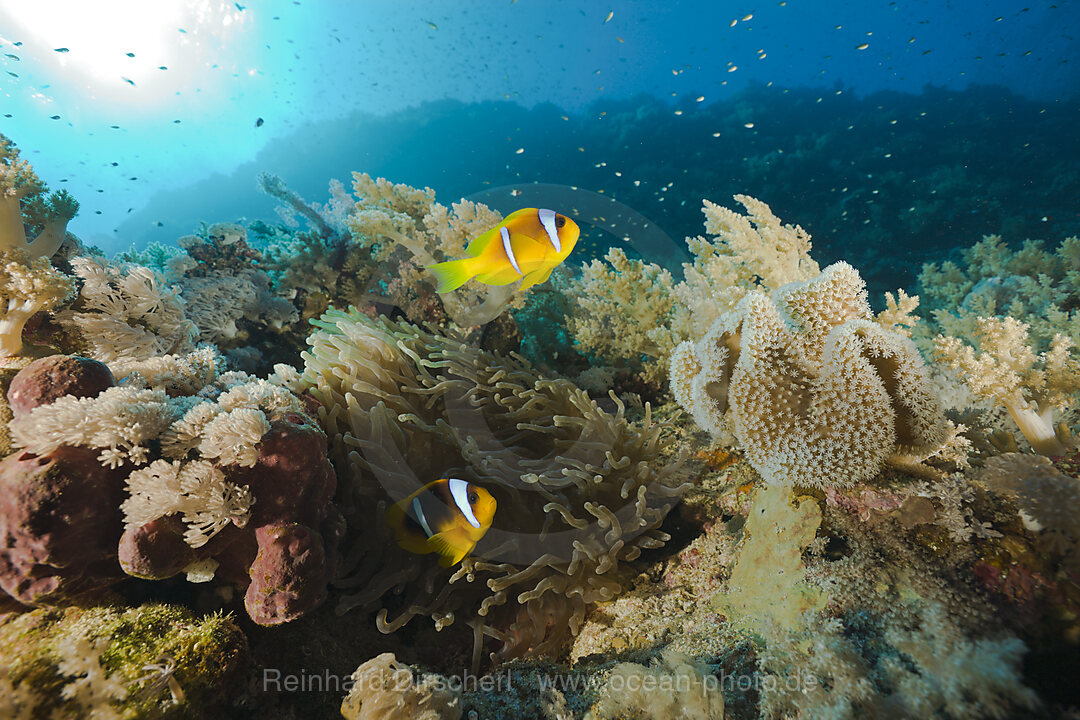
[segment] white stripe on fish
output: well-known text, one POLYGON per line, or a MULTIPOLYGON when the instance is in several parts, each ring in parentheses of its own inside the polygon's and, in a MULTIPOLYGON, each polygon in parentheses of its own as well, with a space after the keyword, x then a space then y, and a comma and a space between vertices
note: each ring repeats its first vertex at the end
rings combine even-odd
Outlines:
POLYGON ((435 534, 429 525, 423 512, 419 498, 419 497, 413 499, 412 507, 419 523, 422 527, 428 538, 432 537, 435 534))
POLYGON ((476 517, 468 500, 468 484, 465 480, 451 478, 449 481, 449 488, 456 504, 469 523, 476 528, 480 528, 481 524, 476 517))
POLYGON ((558 236, 557 228, 555 224, 556 213, 549 209, 539 209, 538 214, 539 219, 547 234, 556 252, 561 252, 561 243, 558 236))
POLYGON ((500 228, 500 232, 504 249, 509 260, 514 269, 519 275, 523 275, 512 249, 510 241, 510 234, 507 228, 504 226, 500 228))

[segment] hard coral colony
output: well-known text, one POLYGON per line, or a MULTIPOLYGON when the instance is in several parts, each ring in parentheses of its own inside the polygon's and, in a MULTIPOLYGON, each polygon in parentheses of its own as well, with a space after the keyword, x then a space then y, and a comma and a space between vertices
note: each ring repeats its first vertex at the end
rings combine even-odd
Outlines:
MULTIPOLYGON (((352 195, 339 182, 325 207, 307 204, 275 177, 260 183, 310 228, 206 225, 175 248, 156 247, 110 260, 83 247, 64 227, 78 207, 65 193, 50 195, 7 139, 0 144, 0 250, 7 312, 0 325, 6 405, 0 466, 0 713, 170 717, 174 709, 200 713, 245 713, 271 699, 227 696, 226 682, 268 670, 277 639, 300 627, 304 654, 332 651, 335 666, 358 667, 340 712, 347 718, 508 714, 518 701, 544 709, 548 717, 995 717, 1039 707, 1024 654, 1036 664, 1080 643, 1076 459, 1067 409, 1080 386, 1074 340, 982 299, 976 316, 939 292, 933 320, 919 318, 918 298, 899 291, 876 316, 858 270, 842 261, 821 269, 810 256, 810 234, 781 222, 764 202, 737 195, 745 214, 705 201, 706 237, 691 238, 682 276, 618 250, 557 277, 561 322, 590 365, 572 377, 541 370, 474 327, 492 321, 513 325, 509 311, 537 311, 552 295, 524 287, 551 274, 542 266, 528 282, 438 284, 428 269, 499 247, 500 228, 518 227, 484 206, 464 201, 447 208, 431 192, 355 174, 352 195), (465 657, 474 669, 503 672, 515 685, 497 691, 454 686, 440 673, 465 657), (615 376, 662 389, 658 406, 610 387, 615 376), (544 685, 552 671, 589 680, 586 690, 544 685), (753 679, 753 693, 724 679, 753 679)), ((547 227, 563 215, 528 209, 536 240, 551 243, 561 263, 577 239, 547 227)), ((516 262, 524 241, 504 232, 503 264, 516 262)))

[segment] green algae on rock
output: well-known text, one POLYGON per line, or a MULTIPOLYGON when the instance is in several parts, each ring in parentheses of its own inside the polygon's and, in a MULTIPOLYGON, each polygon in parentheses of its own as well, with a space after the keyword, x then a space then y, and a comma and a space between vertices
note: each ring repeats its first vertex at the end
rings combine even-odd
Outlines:
POLYGON ((230 705, 236 696, 234 684, 241 679, 248 663, 247 639, 229 616, 218 614, 199 616, 182 607, 152 603, 129 609, 101 606, 84 608, 40 609, 20 614, 0 615, 0 685, 11 692, 0 698, 0 716, 4 710, 25 712, 27 717, 93 717, 149 720, 200 719, 230 705), (80 702, 94 703, 90 708, 80 702))

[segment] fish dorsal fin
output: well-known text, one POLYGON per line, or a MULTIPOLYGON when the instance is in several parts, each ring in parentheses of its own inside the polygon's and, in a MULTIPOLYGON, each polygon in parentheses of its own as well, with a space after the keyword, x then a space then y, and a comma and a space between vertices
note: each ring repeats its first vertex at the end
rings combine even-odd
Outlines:
POLYGON ((478 257, 484 252, 494 239, 500 235, 500 230, 501 224, 495 227, 472 240, 466 247, 466 253, 472 257, 478 257))

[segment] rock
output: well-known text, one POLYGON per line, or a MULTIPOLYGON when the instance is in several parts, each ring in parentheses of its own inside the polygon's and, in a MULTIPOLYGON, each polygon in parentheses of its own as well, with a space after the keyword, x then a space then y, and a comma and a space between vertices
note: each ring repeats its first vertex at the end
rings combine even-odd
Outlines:
POLYGON ((254 467, 229 469, 229 481, 241 486, 246 485, 256 498, 248 525, 252 527, 289 522, 296 522, 312 527, 318 527, 326 515, 336 488, 336 475, 327 458, 327 437, 311 419, 297 413, 285 413, 271 417, 270 429, 263 437, 259 445, 260 455, 254 467))
POLYGON ((123 472, 103 467, 97 460, 97 450, 63 446, 46 457, 26 452, 12 454, 0 462, 0 588, 20 602, 29 605, 53 604, 115 582, 123 576, 116 557, 116 539, 122 532, 122 517, 119 507, 124 495, 123 472))
POLYGON ((115 379, 107 366, 99 361, 79 356, 51 355, 34 361, 15 376, 8 389, 7 396, 14 417, 18 418, 38 406, 48 404, 65 395, 73 395, 77 397, 94 397, 104 390, 115 385, 115 379))
POLYGON ((140 527, 127 529, 121 537, 119 545, 119 563, 124 572, 132 576, 144 579, 165 579, 179 574, 184 567, 198 559, 195 550, 185 542, 183 525, 176 516, 171 516, 152 521, 140 527))
POLYGON ((290 621, 319 606, 325 599, 330 578, 321 536, 311 529, 296 523, 260 527, 256 533, 259 551, 250 569, 251 582, 245 596, 245 606, 251 619, 261 625, 275 625, 290 621))

